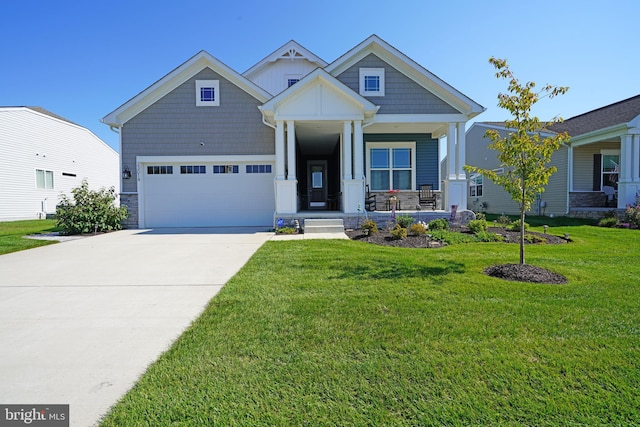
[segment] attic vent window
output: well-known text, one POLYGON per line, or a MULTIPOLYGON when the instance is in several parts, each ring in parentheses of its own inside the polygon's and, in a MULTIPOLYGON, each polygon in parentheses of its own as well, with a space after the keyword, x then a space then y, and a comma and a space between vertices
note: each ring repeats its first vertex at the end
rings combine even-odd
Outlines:
POLYGON ((385 72, 384 68, 361 68, 359 71, 359 93, 363 96, 385 96, 385 72))
POLYGON ((196 106, 219 106, 220 104, 219 80, 196 80, 196 106))

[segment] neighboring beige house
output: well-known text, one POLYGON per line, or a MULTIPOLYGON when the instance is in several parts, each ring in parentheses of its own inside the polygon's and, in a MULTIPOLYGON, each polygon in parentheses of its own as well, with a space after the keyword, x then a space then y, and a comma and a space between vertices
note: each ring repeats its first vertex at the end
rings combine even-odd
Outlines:
POLYGON ((80 185, 83 179, 87 180, 91 189, 114 187, 119 191, 119 156, 113 149, 87 129, 40 107, 0 107, 0 221, 43 218, 55 212, 61 194, 71 195, 71 190, 80 185))
MULTIPOLYGON (((580 217, 599 217, 613 209, 624 209, 627 204, 634 204, 640 192, 640 94, 631 98, 573 117, 553 126, 551 130, 558 132, 567 132, 571 137, 570 142, 555 153, 551 163, 559 169, 551 178, 547 187, 532 208, 530 214, 565 215, 580 217)), ((518 213, 518 206, 505 191, 480 175, 471 175, 469 179, 467 201, 469 209, 494 213, 518 213)), ((467 143, 466 158, 467 164, 489 169, 499 168, 496 152, 487 148, 489 141, 484 135, 487 129, 498 129, 504 136, 509 132, 501 122, 481 122, 473 124, 467 132, 467 143)))

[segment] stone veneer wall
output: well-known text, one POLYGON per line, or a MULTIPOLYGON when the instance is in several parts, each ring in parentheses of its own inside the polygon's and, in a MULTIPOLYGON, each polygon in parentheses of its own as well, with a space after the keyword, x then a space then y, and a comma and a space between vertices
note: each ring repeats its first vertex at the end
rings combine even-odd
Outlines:
MULTIPOLYGON (((418 210, 419 202, 419 192, 401 192, 399 193, 394 193, 397 198, 400 202, 400 206, 401 210, 409 210, 411 211, 418 210)), ((390 197, 389 193, 383 192, 381 193, 371 193, 376 195, 376 207, 378 211, 386 211, 386 200, 390 197)), ((434 192, 436 199, 436 210, 441 210, 441 192, 434 192)), ((423 210, 431 211, 432 208, 422 207, 423 210)))
POLYGON ((129 214, 127 218, 123 223, 123 227, 129 229, 133 229, 138 228, 138 194, 120 194, 120 201, 121 205, 126 206, 129 214))
POLYGON ((569 192, 570 200, 570 208, 579 207, 606 207, 606 197, 604 193, 595 191, 597 192, 569 192))

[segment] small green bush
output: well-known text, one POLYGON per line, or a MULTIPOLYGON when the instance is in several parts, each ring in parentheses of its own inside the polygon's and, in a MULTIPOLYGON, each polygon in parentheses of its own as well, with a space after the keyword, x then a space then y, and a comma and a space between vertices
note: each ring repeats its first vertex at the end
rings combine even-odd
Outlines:
MULTIPOLYGON (((521 226, 521 222, 520 219, 519 219, 510 223, 506 228, 509 230, 516 231, 520 231, 521 226)), ((524 229, 525 231, 529 229, 529 225, 526 221, 524 224, 524 229)))
POLYGON ((507 216, 503 214, 495 221, 498 226, 505 227, 511 224, 511 219, 507 216))
POLYGON ((390 234, 393 240, 402 240, 406 238, 407 236, 407 229, 403 227, 399 224, 397 224, 394 228, 390 230, 390 234))
POLYGON ((502 236, 495 233, 491 233, 486 231, 481 231, 477 233, 476 232, 476 236, 480 242, 501 242, 505 239, 502 236))
POLYGON ((476 236, 471 234, 455 232, 451 232, 446 230, 437 230, 431 231, 430 229, 429 234, 433 240, 443 242, 449 245, 454 244, 477 242, 478 240, 476 236))
POLYGON ((375 234, 379 232, 376 222, 372 220, 368 219, 363 222, 361 228, 364 234, 369 235, 375 234))
POLYGON ((296 229, 294 227, 290 227, 286 226, 284 227, 280 227, 276 229, 276 233, 279 234, 284 234, 289 235, 294 234, 296 233, 296 229))
POLYGON ((607 227, 612 228, 610 227, 615 227, 619 224, 617 218, 612 217, 608 217, 600 220, 598 224, 601 227, 607 227))
POLYGON ((423 224, 425 223, 418 222, 420 223, 415 223, 410 226, 409 230, 412 235, 419 236, 423 236, 427 234, 427 227, 423 224))
POLYGON ((477 220, 486 220, 486 216, 484 212, 474 212, 475 215, 477 220))
POLYGON ((90 190, 87 181, 83 180, 80 186, 71 190, 72 199, 63 194, 56 208, 57 226, 61 228, 62 233, 70 235, 76 234, 102 232, 122 229, 122 223, 128 216, 127 207, 115 205, 116 195, 114 186, 108 189, 102 188, 98 191, 90 190))
POLYGON ((402 215, 398 216, 396 220, 397 224, 404 228, 409 228, 412 223, 414 222, 414 218, 411 217, 407 214, 402 215))
POLYGON ((546 238, 531 234, 525 234, 524 237, 525 242, 530 243, 545 243, 547 242, 546 238))
POLYGON ((486 220, 482 219, 478 219, 469 221, 467 226, 474 234, 478 234, 482 232, 486 232, 488 228, 488 224, 486 220))
POLYGON ((449 223, 447 219, 441 218, 436 218, 438 219, 431 220, 428 224, 428 229, 431 230, 448 230, 449 228, 449 223))

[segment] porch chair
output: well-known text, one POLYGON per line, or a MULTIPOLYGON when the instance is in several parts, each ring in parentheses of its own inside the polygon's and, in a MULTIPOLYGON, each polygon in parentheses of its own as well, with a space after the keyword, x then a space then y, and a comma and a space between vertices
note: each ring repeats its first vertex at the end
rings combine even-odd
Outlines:
POLYGON ((611 201, 612 206, 616 206, 617 196, 617 191, 611 186, 602 186, 602 191, 604 194, 606 199, 605 200, 605 206, 609 206, 611 201))
POLYGON ((433 184, 421 184, 419 194, 419 202, 420 206, 431 207, 434 211, 436 208, 436 197, 433 191, 433 184))
POLYGON ((377 210, 376 199, 376 195, 370 193, 369 185, 366 185, 365 207, 365 210, 369 211, 373 211, 377 210))

